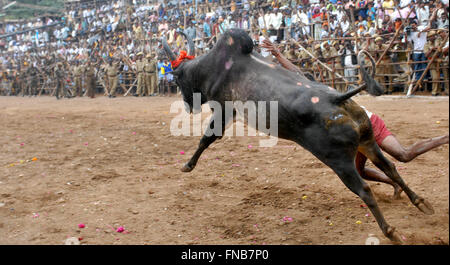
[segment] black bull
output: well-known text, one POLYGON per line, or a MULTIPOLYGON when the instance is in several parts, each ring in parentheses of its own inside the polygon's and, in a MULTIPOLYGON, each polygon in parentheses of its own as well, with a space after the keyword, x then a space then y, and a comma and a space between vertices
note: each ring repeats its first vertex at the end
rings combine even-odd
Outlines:
MULTIPOLYGON (((382 90, 378 83, 368 74, 364 68, 360 67, 365 85, 344 94, 339 93, 324 84, 311 81, 302 75, 291 72, 266 60, 253 50, 253 41, 245 31, 235 29, 225 32, 210 52, 192 60, 186 60, 177 67, 173 73, 182 93, 184 101, 193 109, 193 93, 201 93, 201 104, 212 100, 221 104, 224 110, 225 101, 255 102, 264 101, 278 101, 278 137, 296 142, 315 156, 334 171, 348 188, 362 199, 369 208, 385 236, 395 242, 403 242, 394 227, 387 224, 369 187, 358 173, 355 164, 355 157, 358 151, 362 153, 390 178, 400 186, 415 206, 426 214, 434 214, 432 206, 408 187, 397 172, 395 166, 383 155, 375 141, 370 121, 364 110, 349 98, 365 88, 371 95, 380 95, 382 90)), ((210 124, 200 142, 198 149, 181 171, 186 172, 193 170, 202 152, 217 139, 222 137, 212 133, 215 118, 213 114, 210 124)), ((172 61, 176 58, 163 39, 164 49, 172 61)), ((229 121, 223 115, 222 120, 222 135, 229 121)), ((189 54, 193 55, 193 42, 189 40, 189 54)), ((268 112, 266 117, 271 117, 268 112)), ((361 58, 358 56, 361 66, 361 58)))

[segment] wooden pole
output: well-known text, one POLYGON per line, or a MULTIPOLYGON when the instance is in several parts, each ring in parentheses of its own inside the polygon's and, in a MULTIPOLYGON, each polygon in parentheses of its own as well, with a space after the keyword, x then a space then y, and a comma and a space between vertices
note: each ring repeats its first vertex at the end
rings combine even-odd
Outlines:
MULTIPOLYGON (((410 64, 410 53, 411 52, 407 51, 407 64, 408 70, 407 74, 408 78, 408 85, 412 84, 412 80, 411 75, 409 71, 411 69, 410 64)), ((406 89, 406 85, 405 88, 403 92, 407 92, 405 91, 406 89)))
POLYGON ((124 95, 124 97, 127 96, 136 83, 137 81, 137 79, 135 79, 135 80, 128 90, 124 95))

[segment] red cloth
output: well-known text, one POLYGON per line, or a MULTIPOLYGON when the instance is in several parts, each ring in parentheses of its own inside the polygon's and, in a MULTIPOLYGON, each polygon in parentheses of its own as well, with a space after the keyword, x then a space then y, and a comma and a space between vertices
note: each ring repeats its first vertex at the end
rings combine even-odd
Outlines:
POLYGON ((375 139, 378 145, 381 146, 381 144, 386 137, 393 134, 387 129, 387 128, 383 120, 378 116, 374 114, 372 114, 370 119, 372 126, 373 131, 375 139))
POLYGON ((180 53, 179 57, 175 60, 171 62, 172 66, 173 69, 177 67, 186 59, 191 60, 195 58, 194 56, 188 56, 186 51, 182 50, 180 53))
MULTIPOLYGON (((372 114, 370 119, 375 139, 379 147, 383 141, 387 136, 392 135, 392 133, 387 129, 385 124, 383 120, 378 116, 374 114, 372 114)), ((360 175, 364 175, 364 172, 360 172, 360 169, 358 165, 362 162, 365 162, 367 158, 360 152, 358 152, 355 159, 355 162, 360 175)))

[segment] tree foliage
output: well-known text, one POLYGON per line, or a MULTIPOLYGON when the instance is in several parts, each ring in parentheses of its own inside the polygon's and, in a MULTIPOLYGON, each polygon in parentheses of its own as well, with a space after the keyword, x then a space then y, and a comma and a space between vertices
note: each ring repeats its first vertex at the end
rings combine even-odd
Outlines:
POLYGON ((2 12, 5 16, 6 19, 27 19, 35 17, 39 17, 51 14, 62 14, 64 9, 64 0, 16 0, 17 4, 10 7, 2 12), (27 6, 22 6, 21 4, 25 4, 27 6))

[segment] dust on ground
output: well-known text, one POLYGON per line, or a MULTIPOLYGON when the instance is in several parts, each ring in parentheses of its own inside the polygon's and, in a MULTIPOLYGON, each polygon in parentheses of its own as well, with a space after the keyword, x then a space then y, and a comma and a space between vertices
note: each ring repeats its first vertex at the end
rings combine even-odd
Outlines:
MULTIPOLYGON (((0 244, 63 244, 68 237, 79 237, 83 244, 364 244, 369 234, 379 238, 382 244, 392 244, 384 236, 362 200, 346 188, 334 173, 307 151, 292 142, 280 140, 275 148, 259 148, 259 137, 226 137, 217 141, 204 152, 196 168, 191 173, 182 173, 180 169, 193 153, 198 145, 200 137, 172 136, 169 129, 171 120, 178 114, 170 113, 170 105, 181 97, 122 98, 109 99, 105 97, 65 99, 57 101, 54 97, 0 97, 0 167, 0 244), (124 233, 115 232, 120 227, 124 227, 124 233)), ((398 170, 405 181, 414 191, 428 200, 436 210, 434 215, 425 215, 413 206, 403 192, 401 200, 392 200, 393 188, 385 184, 369 183, 387 221, 399 231, 407 244, 449 244, 449 150, 447 144, 421 156, 407 164, 395 162, 398 170)), ((363 96, 354 99, 384 119, 388 127, 405 146, 418 140, 448 134, 449 106, 448 100, 374 98, 363 96)))

